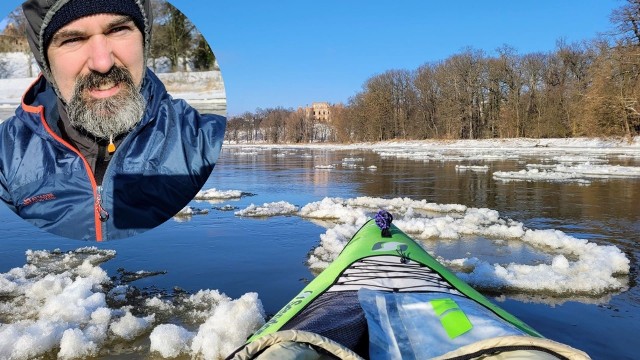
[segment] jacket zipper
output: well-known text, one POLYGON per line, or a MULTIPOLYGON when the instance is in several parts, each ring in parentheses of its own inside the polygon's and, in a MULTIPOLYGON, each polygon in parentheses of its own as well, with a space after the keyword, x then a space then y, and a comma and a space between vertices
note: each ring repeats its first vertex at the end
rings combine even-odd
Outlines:
POLYGON ((98 185, 96 206, 97 206, 96 210, 98 213, 100 217, 100 221, 102 222, 106 222, 109 218, 109 213, 103 208, 102 203, 102 197, 103 187, 98 185))
POLYGON ((29 106, 23 103, 22 105, 25 111, 39 113, 41 121, 46 131, 56 140, 62 144, 78 156, 83 162, 93 191, 94 199, 94 225, 96 236, 96 241, 103 241, 102 222, 106 221, 109 216, 102 206, 101 198, 95 178, 91 170, 89 163, 81 153, 67 142, 51 130, 45 119, 44 112, 44 106, 41 105, 37 107, 29 106), (106 219, 104 217, 106 213, 106 219))

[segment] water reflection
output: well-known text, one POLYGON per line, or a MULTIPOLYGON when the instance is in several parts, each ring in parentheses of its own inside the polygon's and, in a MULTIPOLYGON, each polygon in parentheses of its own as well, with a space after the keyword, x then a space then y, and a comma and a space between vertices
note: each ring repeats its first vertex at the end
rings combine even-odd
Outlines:
MULTIPOLYGON (((623 237, 634 240, 638 236, 629 232, 637 226, 637 216, 640 212, 640 178, 594 180, 589 186, 568 182, 558 183, 537 181, 505 182, 493 180, 491 174, 496 171, 514 171, 522 169, 527 162, 541 161, 540 159, 510 160, 482 162, 490 168, 487 172, 457 171, 458 162, 428 161, 424 162, 398 158, 386 159, 374 153, 349 150, 330 151, 303 149, 283 151, 274 149, 252 148, 252 154, 241 148, 228 147, 224 150, 236 161, 243 161, 250 177, 256 168, 280 173, 291 182, 310 188, 324 188, 349 183, 351 190, 350 196, 365 196, 389 198, 398 197, 408 197, 414 199, 425 199, 430 202, 462 204, 471 207, 496 209, 505 216, 540 226, 554 226, 562 222, 570 229, 600 233, 604 237, 623 237), (344 159, 359 159, 357 167, 343 166, 344 159), (335 165, 330 169, 316 169, 317 165, 335 165), (600 224, 605 227, 599 229, 587 224, 600 224), (368 166, 376 166, 375 171, 368 170, 368 166)), ((624 158, 622 162, 627 166, 640 166, 639 158, 624 158)), ((611 158, 615 164, 619 158, 611 158)), ((315 192, 323 196, 327 192, 315 192)))

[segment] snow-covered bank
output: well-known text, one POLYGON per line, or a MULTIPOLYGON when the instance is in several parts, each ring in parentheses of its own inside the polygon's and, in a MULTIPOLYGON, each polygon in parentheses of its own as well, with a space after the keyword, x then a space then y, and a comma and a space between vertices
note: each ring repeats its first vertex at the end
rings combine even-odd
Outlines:
POLYGON ((31 83, 35 82, 35 78, 16 78, 12 79, 0 79, 0 106, 9 108, 14 109, 20 104, 22 96, 31 83))
MULTIPOLYGON (((575 153, 576 156, 590 154, 632 153, 640 157, 640 135, 630 139, 622 138, 584 138, 540 139, 520 138, 473 140, 452 140, 388 141, 369 143, 339 144, 268 144, 264 143, 256 144, 241 144, 225 141, 225 146, 232 148, 242 148, 246 153, 260 149, 300 149, 311 148, 333 150, 363 149, 375 151, 380 154, 399 155, 406 154, 408 158, 412 154, 416 154, 419 159, 419 154, 428 154, 453 155, 459 152, 461 156, 471 158, 475 155, 484 155, 488 159, 498 159, 502 154, 512 152, 520 156, 530 155, 551 154, 558 156, 565 152, 575 153)), ((482 156, 478 160, 483 160, 482 156)))

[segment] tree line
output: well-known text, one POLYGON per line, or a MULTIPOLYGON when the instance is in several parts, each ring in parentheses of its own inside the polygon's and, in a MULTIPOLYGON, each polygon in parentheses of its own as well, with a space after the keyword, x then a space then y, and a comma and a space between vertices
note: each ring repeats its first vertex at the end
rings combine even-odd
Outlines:
MULTIPOLYGON (((317 120, 302 108, 296 110, 277 107, 276 108, 258 109, 254 112, 246 112, 242 115, 231 117, 227 124, 225 139, 235 142, 301 143, 330 142, 336 142, 335 131, 331 123, 324 121, 317 120)), ((335 104, 330 111, 339 111, 343 106, 335 104)))
MULTIPOLYGON (((159 66, 163 66, 161 59, 167 59, 170 72, 191 70, 198 71, 204 71, 213 70, 216 65, 215 56, 204 37, 186 16, 169 3, 163 0, 152 0, 151 4, 154 17, 149 58, 150 66, 157 71, 159 66)), ((27 23, 21 8, 18 7, 7 16, 7 24, 0 35, 0 52, 10 52, 21 51, 31 55, 26 38, 27 23)))
POLYGON ((616 31, 587 42, 569 44, 560 39, 553 52, 519 54, 510 45, 499 48, 494 56, 488 56, 481 50, 468 48, 441 61, 427 63, 414 70, 391 70, 370 77, 346 104, 331 107, 331 120, 320 124, 303 111, 283 108, 262 109, 231 118, 228 125, 227 139, 234 141, 302 142, 317 141, 353 142, 398 139, 472 139, 526 137, 535 138, 591 136, 640 136, 640 0, 626 0, 625 4, 612 12, 610 19, 616 31), (315 129, 319 130, 322 136, 315 136, 315 129))

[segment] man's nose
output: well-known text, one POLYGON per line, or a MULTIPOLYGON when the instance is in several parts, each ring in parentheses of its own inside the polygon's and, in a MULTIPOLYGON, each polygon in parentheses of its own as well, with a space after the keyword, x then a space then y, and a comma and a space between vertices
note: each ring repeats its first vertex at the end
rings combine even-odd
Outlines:
POLYGON ((88 65, 89 69, 100 73, 106 73, 114 66, 115 60, 111 46, 111 45, 107 37, 103 35, 93 35, 90 40, 90 53, 88 61, 88 65))

